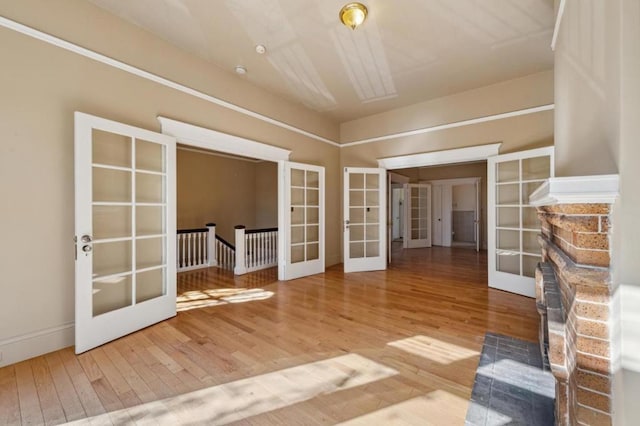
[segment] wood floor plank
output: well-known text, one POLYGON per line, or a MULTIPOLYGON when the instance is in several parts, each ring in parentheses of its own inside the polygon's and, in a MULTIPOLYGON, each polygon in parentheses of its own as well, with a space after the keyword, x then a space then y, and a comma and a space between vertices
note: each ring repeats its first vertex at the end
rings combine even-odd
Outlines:
POLYGON ((88 376, 79 363, 78 358, 73 352, 72 348, 68 348, 58 352, 58 353, 74 387, 76 394, 81 402, 87 416, 94 416, 105 412, 105 409, 97 394, 92 386, 88 376))
POLYGON ((37 425, 38 424, 44 424, 44 419, 33 375, 31 362, 26 361, 19 363, 14 366, 15 369, 16 381, 20 405, 21 420, 23 424, 37 425))
POLYGON ((21 423, 20 405, 17 387, 15 371, 14 367, 9 366, 0 369, 0 425, 14 425, 21 423))
POLYGON ((67 421, 73 421, 85 417, 86 413, 76 392, 73 384, 64 366, 59 352, 53 352, 44 356, 51 374, 55 388, 67 421))
POLYGON ((36 388, 40 402, 45 424, 57 424, 65 422, 66 418, 51 375, 48 366, 44 357, 40 356, 32 359, 31 364, 36 388))
POLYGON ((178 292, 216 293, 220 289, 258 288, 274 293, 268 299, 229 304, 219 300, 215 306, 182 311, 175 317, 78 356, 70 348, 0 369, 0 424, 40 424, 82 419, 82 424, 163 423, 178 424, 222 420, 255 425, 286 424, 430 424, 463 424, 485 332, 489 331, 528 340, 537 340, 538 316, 533 299, 487 288, 487 254, 465 249, 436 248, 403 250, 396 248, 389 270, 344 274, 340 265, 329 268, 326 273, 287 282, 278 282, 276 269, 238 277, 213 268, 179 274, 178 292))

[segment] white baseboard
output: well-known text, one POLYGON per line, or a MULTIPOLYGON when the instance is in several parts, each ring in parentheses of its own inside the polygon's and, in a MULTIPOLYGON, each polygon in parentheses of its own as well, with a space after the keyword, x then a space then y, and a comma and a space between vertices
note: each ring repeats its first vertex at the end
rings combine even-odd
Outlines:
POLYGON ((74 323, 70 322, 62 325, 41 330, 34 332, 21 335, 0 341, 0 367, 6 366, 12 364, 41 355, 57 350, 74 345, 75 334, 74 331, 74 323))

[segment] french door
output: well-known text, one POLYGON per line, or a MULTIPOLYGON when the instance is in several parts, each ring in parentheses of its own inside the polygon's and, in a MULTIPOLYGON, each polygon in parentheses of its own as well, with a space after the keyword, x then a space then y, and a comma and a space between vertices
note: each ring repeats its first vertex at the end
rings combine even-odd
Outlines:
POLYGON ((430 184, 405 184, 405 224, 403 240, 404 248, 408 248, 431 247, 432 242, 431 229, 431 205, 432 201, 430 184))
POLYGON ((541 261, 541 251, 537 239, 540 229, 540 224, 535 207, 529 205, 529 195, 554 173, 554 154, 553 147, 537 149, 496 156, 488 158, 488 248, 489 286, 496 288, 531 297, 535 296, 534 274, 537 263, 541 261))
POLYGON ((279 250, 281 258, 279 262, 279 280, 288 280, 319 273, 323 273, 325 269, 325 250, 324 246, 325 238, 325 172, 324 167, 305 164, 282 161, 279 167, 283 184, 278 196, 283 197, 284 208, 281 212, 279 223, 283 224, 284 232, 280 233, 280 246, 285 250, 279 250))
POLYGON ((350 272, 380 270, 386 269, 387 263, 387 248, 386 239, 387 233, 386 170, 377 168, 344 168, 344 209, 343 213, 344 221, 344 255, 344 272, 350 272))
POLYGON ((165 319, 176 315, 176 298, 175 241, 176 230, 175 177, 175 138, 85 114, 75 112, 75 238, 76 242, 75 285, 75 351, 80 353, 165 319))

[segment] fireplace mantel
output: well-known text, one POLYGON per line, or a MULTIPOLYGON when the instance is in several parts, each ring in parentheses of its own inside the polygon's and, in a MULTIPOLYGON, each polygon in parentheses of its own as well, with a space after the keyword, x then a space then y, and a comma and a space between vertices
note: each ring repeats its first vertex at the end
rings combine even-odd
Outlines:
POLYGON ((619 175, 595 175, 593 176, 557 177, 547 179, 539 188, 530 195, 530 204, 536 207, 563 204, 613 204, 619 193, 619 175))

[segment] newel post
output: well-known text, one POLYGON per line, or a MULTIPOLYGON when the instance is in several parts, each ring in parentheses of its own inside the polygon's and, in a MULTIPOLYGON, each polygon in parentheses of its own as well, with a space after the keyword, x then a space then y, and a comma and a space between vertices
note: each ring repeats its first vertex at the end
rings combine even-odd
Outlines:
POLYGON ((236 225, 235 228, 235 257, 236 255, 234 273, 237 275, 241 275, 247 273, 245 255, 246 257, 245 240, 245 225, 236 225))
POLYGON ((207 249, 208 256, 207 260, 207 264, 210 268, 218 265, 217 259, 216 246, 216 223, 207 223, 206 226, 208 228, 207 249))

